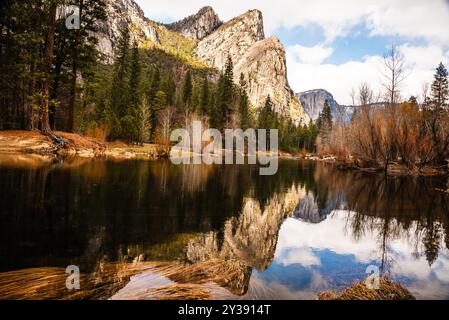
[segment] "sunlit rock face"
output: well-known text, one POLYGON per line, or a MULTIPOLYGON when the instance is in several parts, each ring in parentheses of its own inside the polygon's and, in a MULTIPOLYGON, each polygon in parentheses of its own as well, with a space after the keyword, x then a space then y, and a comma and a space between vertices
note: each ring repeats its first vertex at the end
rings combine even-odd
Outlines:
POLYGON ((229 219, 221 232, 211 232, 201 235, 190 241, 185 250, 185 259, 187 263, 200 264, 209 261, 219 262, 223 267, 213 269, 221 275, 213 275, 226 278, 232 273, 232 278, 226 283, 232 292, 242 295, 246 293, 252 268, 263 271, 270 265, 274 257, 280 227, 284 220, 291 215, 293 209, 298 202, 298 190, 293 186, 286 194, 275 194, 263 207, 256 199, 248 198, 244 201, 241 216, 229 219))
POLYGON ((331 93, 323 89, 314 89, 316 90, 311 90, 299 93, 296 96, 300 101, 305 111, 313 121, 317 120, 320 113, 323 110, 326 100, 329 105, 334 116, 336 113, 338 104, 334 99, 331 93))
POLYGON ((262 13, 257 10, 251 10, 231 20, 223 25, 217 30, 207 37, 200 41, 196 49, 196 53, 199 59, 207 63, 207 64, 220 70, 224 69, 228 56, 230 56, 235 64, 239 61, 251 46, 257 42, 265 38, 264 34, 262 13))
POLYGON ((294 95, 288 84, 285 49, 278 39, 274 38, 265 39, 262 13, 258 10, 251 10, 226 23, 211 34, 199 42, 195 50, 197 57, 208 65, 220 70, 224 69, 228 56, 232 59, 234 66, 234 80, 237 84, 242 73, 247 83, 247 92, 251 103, 256 110, 262 108, 267 97, 270 96, 278 113, 290 117, 297 123, 308 123, 309 118, 294 95))
POLYGON ((132 0, 115 0, 113 1, 106 1, 106 9, 107 21, 98 21, 98 27, 99 31, 95 33, 95 36, 98 40, 98 49, 104 56, 104 61, 112 64, 115 54, 115 50, 121 35, 121 31, 129 21, 130 33, 130 39, 131 43, 136 42, 139 46, 143 41, 150 40, 156 43, 159 43, 159 37, 156 29, 147 21, 141 8, 132 0))
POLYGON ((98 49, 104 55, 103 62, 112 63, 114 58, 121 32, 128 20, 131 34, 131 43, 135 42, 139 45, 148 41, 160 45, 163 38, 162 30, 166 28, 194 41, 198 41, 193 53, 198 60, 219 71, 223 70, 229 55, 234 63, 234 80, 237 84, 242 73, 247 83, 247 92, 252 106, 256 112, 263 107, 267 96, 271 97, 276 112, 291 119, 297 124, 302 123, 307 125, 310 119, 291 89, 287 79, 286 54, 283 46, 277 38, 265 38, 262 13, 258 10, 251 10, 223 24, 217 15, 211 7, 204 7, 196 14, 174 23, 166 25, 158 24, 145 18, 142 9, 132 0, 109 0, 106 7, 107 21, 98 22, 98 31, 94 35, 98 40, 98 49))
POLYGON ((196 14, 174 23, 165 25, 168 29, 180 33, 186 37, 199 40, 202 39, 208 35, 213 31, 219 27, 222 23, 218 16, 214 11, 212 7, 206 6, 199 10, 196 14))
POLYGON ((354 106, 349 106, 339 105, 331 93, 323 89, 313 89, 315 90, 310 90, 299 93, 296 94, 296 97, 300 102, 305 112, 310 118, 311 120, 316 121, 323 110, 326 100, 329 105, 334 120, 342 121, 346 122, 346 123, 350 121, 354 112, 354 106))

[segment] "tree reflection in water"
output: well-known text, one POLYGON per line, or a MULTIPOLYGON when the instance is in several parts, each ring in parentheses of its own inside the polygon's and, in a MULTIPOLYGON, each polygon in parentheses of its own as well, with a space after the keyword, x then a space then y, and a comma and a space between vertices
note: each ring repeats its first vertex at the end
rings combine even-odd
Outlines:
MULTIPOLYGON (((209 166, 203 165, 175 166, 167 161, 117 161, 73 159, 65 162, 40 165, 4 165, 6 161, 0 162, 0 205, 1 209, 0 271, 18 272, 16 276, 26 279, 27 269, 44 267, 63 268, 70 264, 79 264, 89 286, 86 298, 107 298, 116 294, 124 298, 158 297, 157 292, 167 298, 167 291, 147 290, 140 295, 130 277, 139 273, 134 263, 126 273, 128 262, 142 262, 142 273, 158 274, 167 279, 161 282, 168 286, 182 286, 185 294, 207 291, 207 296, 229 297, 267 297, 276 297, 276 290, 255 282, 258 277, 270 275, 285 247, 277 242, 284 221, 297 221, 304 226, 323 226, 335 215, 345 213, 345 230, 351 242, 356 243, 365 237, 375 235, 379 262, 385 271, 396 261, 388 248, 392 242, 406 239, 416 260, 424 254, 429 266, 435 265, 441 251, 447 252, 449 236, 448 195, 435 189, 445 189, 447 179, 435 177, 386 177, 358 172, 346 172, 322 163, 295 161, 281 161, 278 174, 270 177, 258 176, 258 168, 254 166, 209 166), (118 263, 123 265, 106 270, 120 270, 113 290, 102 282, 98 272, 109 265, 118 263)), ((115 275, 112 271, 107 274, 108 284, 115 275)), ((6 277, 6 273, 0 273, 0 285, 6 277)), ((298 240, 304 241, 305 235, 295 234, 298 240)), ((300 282, 301 275, 292 276, 294 280, 300 282)), ((143 276, 134 279, 149 280, 143 276)), ((317 249, 310 245, 309 252, 317 249)))

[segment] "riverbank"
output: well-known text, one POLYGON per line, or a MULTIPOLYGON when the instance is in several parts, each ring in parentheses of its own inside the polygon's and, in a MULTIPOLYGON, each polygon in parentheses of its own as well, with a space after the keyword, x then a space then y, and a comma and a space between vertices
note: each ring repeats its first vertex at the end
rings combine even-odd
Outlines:
MULTIPOLYGON (((332 155, 320 156, 313 154, 309 154, 300 158, 305 160, 318 161, 336 165, 340 170, 355 171, 370 173, 385 173, 385 168, 377 167, 363 166, 357 163, 355 159, 348 157, 342 159, 332 155)), ((386 174, 389 176, 428 176, 449 175, 449 159, 448 161, 448 165, 439 167, 429 166, 419 169, 411 170, 404 165, 396 163, 392 163, 388 165, 386 174)))
POLYGON ((155 159, 163 157, 168 154, 162 146, 151 144, 135 145, 131 145, 121 142, 102 142, 95 139, 72 133, 62 132, 53 132, 49 135, 44 135, 37 131, 0 131, 0 154, 29 154, 45 156, 75 156, 88 158, 101 157, 108 157, 122 159, 140 158, 155 159))
MULTIPOLYGON (((108 142, 102 142, 92 138, 65 132, 54 132, 50 135, 44 135, 37 131, 0 131, 0 154, 30 154, 44 156, 76 156, 88 158, 101 157, 106 157, 118 159, 152 159, 167 158, 169 155, 169 151, 166 146, 154 144, 131 145, 120 141, 108 142)), ((302 159, 287 152, 279 152, 279 157, 285 159, 302 159)), ((191 156, 198 156, 198 154, 188 153, 191 156)), ((224 155, 227 150, 223 150, 224 155)))

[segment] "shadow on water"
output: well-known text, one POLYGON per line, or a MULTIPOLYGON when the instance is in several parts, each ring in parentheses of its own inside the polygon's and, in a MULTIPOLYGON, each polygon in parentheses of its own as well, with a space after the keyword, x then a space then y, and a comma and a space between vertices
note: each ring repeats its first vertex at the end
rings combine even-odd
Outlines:
POLYGON ((20 298, 25 292, 11 286, 10 278, 32 283, 41 288, 34 298, 115 298, 122 299, 161 298, 311 298, 320 290, 346 286, 363 277, 366 265, 375 263, 426 297, 429 283, 449 293, 449 279, 438 277, 443 272, 449 273, 448 247, 449 217, 449 196, 435 189, 445 189, 446 180, 440 177, 401 177, 389 178, 357 172, 340 171, 327 164, 287 160, 281 162, 276 176, 259 176, 257 166, 217 166, 195 165, 176 166, 167 161, 128 160, 124 161, 70 159, 62 162, 28 163, 1 159, 0 167, 0 297, 20 298), (77 294, 65 295, 64 274, 66 265, 80 265, 86 287, 77 294), (429 271, 428 278, 419 278, 416 272, 399 272, 397 265, 402 263, 412 270, 422 268, 423 258, 429 271))

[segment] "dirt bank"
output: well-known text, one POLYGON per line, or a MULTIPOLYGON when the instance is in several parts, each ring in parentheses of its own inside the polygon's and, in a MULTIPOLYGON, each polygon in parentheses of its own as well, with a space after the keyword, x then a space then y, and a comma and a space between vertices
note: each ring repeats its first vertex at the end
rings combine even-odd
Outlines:
POLYGON ((0 131, 0 154, 31 154, 49 156, 75 156, 91 158, 92 157, 108 157, 120 159, 142 158, 153 159, 162 157, 167 155, 163 148, 157 145, 148 144, 140 145, 130 145, 120 142, 104 143, 91 138, 72 133, 60 132, 54 132, 50 135, 43 135, 37 131, 0 131))
POLYGON ((76 155, 88 157, 103 155, 106 149, 106 145, 93 139, 80 136, 76 134, 61 132, 54 132, 50 135, 43 135, 39 132, 35 131, 0 131, 0 153, 27 153, 45 155, 76 155))

